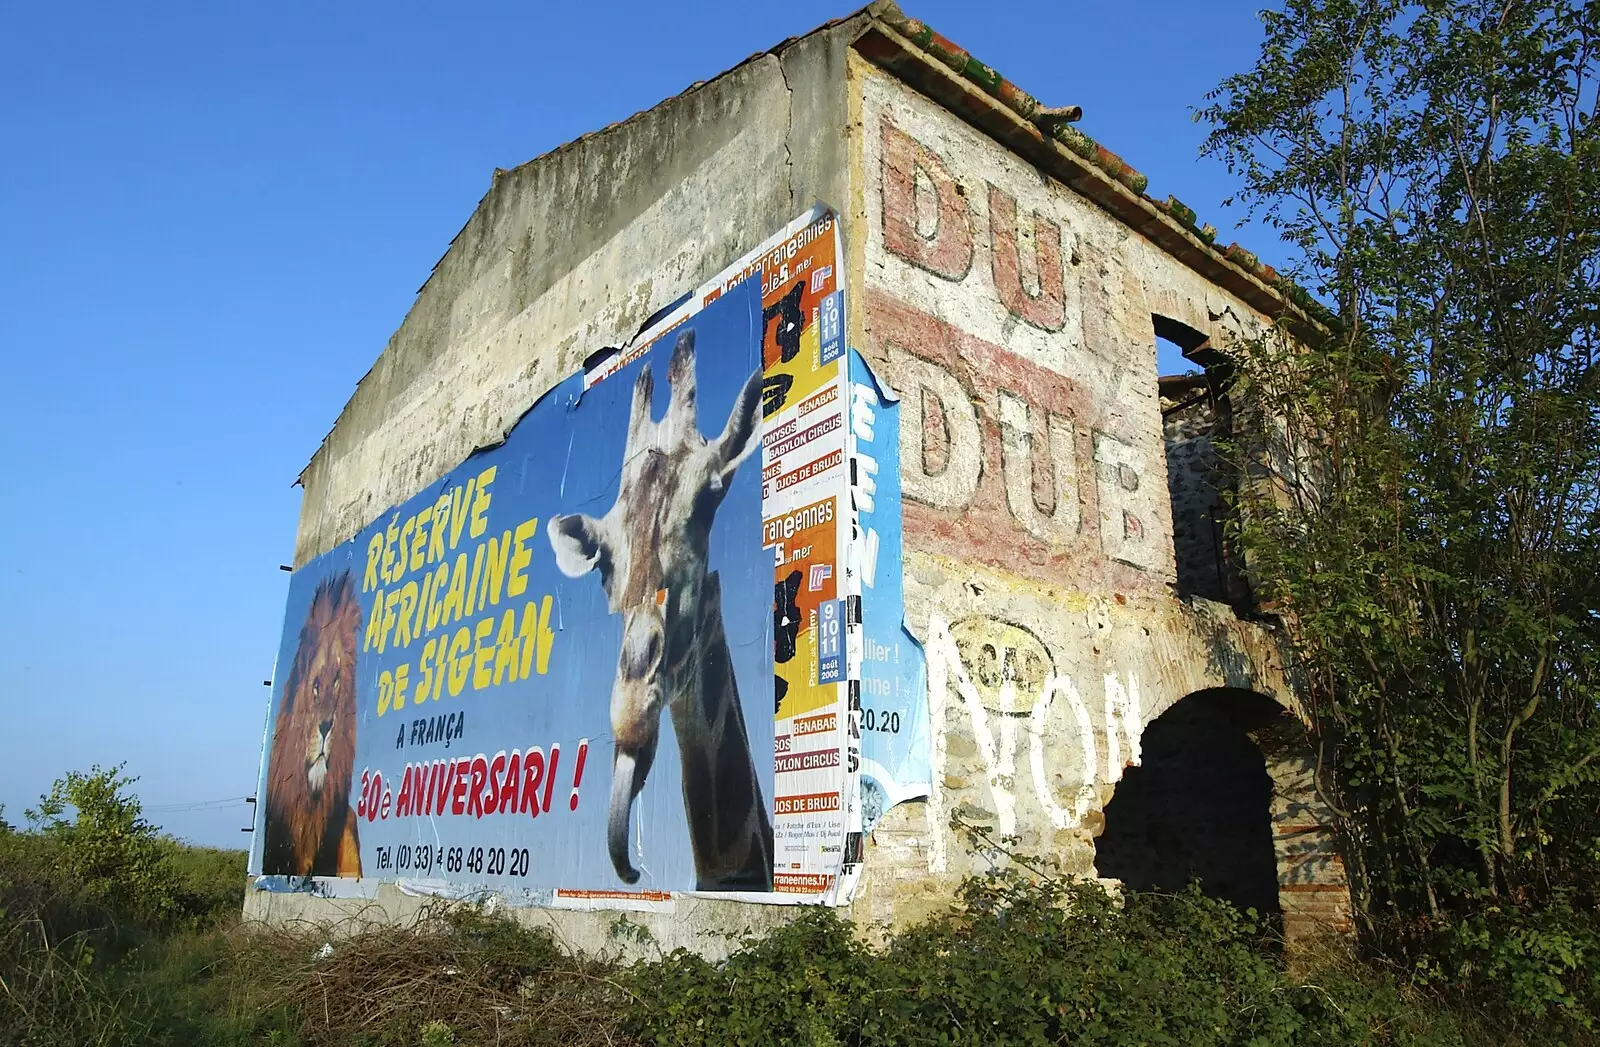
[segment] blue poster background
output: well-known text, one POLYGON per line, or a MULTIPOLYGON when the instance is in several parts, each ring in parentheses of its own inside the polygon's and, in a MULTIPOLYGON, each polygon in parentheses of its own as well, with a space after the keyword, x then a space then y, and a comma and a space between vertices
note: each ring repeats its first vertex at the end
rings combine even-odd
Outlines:
MULTIPOLYGON (((361 803, 363 773, 381 772, 390 798, 356 819, 362 878, 411 878, 527 890, 687 890, 696 887, 678 749, 670 714, 662 712, 659 746, 651 772, 633 808, 630 853, 642 876, 632 886, 621 881, 607 852, 606 821, 614 749, 609 709, 618 663, 622 616, 610 613, 598 571, 573 579, 559 571, 546 529, 556 514, 605 515, 617 498, 635 379, 641 369, 654 369, 653 418, 661 420, 671 393, 667 372, 676 331, 632 364, 585 392, 581 373, 555 387, 522 418, 500 446, 480 452, 346 543, 302 567, 291 577, 259 795, 268 800, 272 739, 305 623, 319 585, 348 571, 359 597, 361 646, 376 607, 375 592, 362 589, 373 534, 430 506, 495 466, 483 540, 538 518, 525 568, 526 590, 397 648, 361 650, 356 660, 356 741, 348 804, 361 803), (549 809, 538 813, 400 815, 396 804, 407 764, 534 748, 560 748, 549 809), (519 624, 530 601, 536 607, 550 595, 547 671, 479 689, 416 700, 424 642, 512 609, 519 624), (380 715, 380 678, 403 666, 409 669, 410 700, 380 715), (472 848, 527 853, 523 870, 514 856, 495 874, 493 857, 470 869, 472 848), (574 808, 574 774, 581 739, 588 747, 574 808)), ((772 560, 761 547, 760 452, 740 464, 713 519, 708 570, 718 572, 727 642, 762 797, 770 812, 773 795, 772 560)), ((695 329, 699 432, 710 440, 721 434, 740 391, 762 362, 760 281, 748 279, 683 325, 695 329)), ((262 841, 270 804, 258 803, 251 872, 277 874, 293 870, 263 867, 262 841)), ((464 532, 445 560, 472 548, 464 532)))
POLYGON ((900 401, 880 383, 858 351, 850 350, 851 416, 855 447, 857 546, 863 551, 862 600, 863 658, 861 692, 862 809, 864 829, 868 832, 884 812, 898 803, 927 795, 931 787, 930 736, 924 651, 904 627, 901 467, 899 460, 900 401))

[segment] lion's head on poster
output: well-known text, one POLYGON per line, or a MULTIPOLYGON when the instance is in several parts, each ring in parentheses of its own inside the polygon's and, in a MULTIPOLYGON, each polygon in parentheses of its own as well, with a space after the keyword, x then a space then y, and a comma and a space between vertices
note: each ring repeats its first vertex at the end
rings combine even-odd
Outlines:
POLYGON ((348 571, 321 581, 311 601, 274 723, 267 783, 263 872, 290 875, 361 876, 355 812, 349 803, 356 749, 356 656, 362 615, 348 571))

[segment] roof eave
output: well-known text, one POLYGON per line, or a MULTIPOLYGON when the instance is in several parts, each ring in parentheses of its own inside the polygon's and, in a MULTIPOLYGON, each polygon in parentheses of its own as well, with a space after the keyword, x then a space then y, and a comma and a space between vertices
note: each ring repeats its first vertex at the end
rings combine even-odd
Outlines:
POLYGON ((1288 282, 1236 245, 1221 250, 1172 217, 1160 205, 1045 134, 1021 113, 1034 99, 902 13, 892 0, 880 0, 868 9, 873 18, 852 44, 863 56, 1087 198, 1194 271, 1275 321, 1283 320, 1297 338, 1311 341, 1328 330, 1287 296, 1288 282), (945 54, 943 58, 911 41, 902 30, 921 30, 945 54), (987 82, 981 85, 967 75, 973 70, 987 82), (1230 253, 1250 263, 1250 269, 1232 260, 1230 253))

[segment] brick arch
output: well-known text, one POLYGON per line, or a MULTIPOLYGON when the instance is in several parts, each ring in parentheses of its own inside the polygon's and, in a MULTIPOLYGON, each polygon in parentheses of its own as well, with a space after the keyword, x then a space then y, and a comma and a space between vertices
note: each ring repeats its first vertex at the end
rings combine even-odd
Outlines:
POLYGON ((1152 313, 1152 321, 1155 335, 1179 346, 1187 355, 1203 348, 1209 342, 1209 336, 1181 320, 1157 313, 1152 313))
POLYGON ((1193 876, 1211 894, 1267 914, 1291 945, 1324 932, 1348 933, 1350 924, 1348 888, 1328 809, 1315 790, 1316 753, 1303 723, 1277 700, 1257 692, 1235 688, 1208 688, 1180 697, 1144 727, 1141 766, 1129 767, 1104 809, 1104 826, 1095 844, 1097 874, 1135 889, 1178 890, 1193 876))

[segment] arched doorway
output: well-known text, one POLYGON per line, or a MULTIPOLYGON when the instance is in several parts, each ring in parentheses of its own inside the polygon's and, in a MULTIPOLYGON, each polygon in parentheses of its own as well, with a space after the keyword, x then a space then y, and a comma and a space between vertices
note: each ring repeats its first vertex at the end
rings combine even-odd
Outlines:
POLYGON ((1197 692, 1181 699, 1143 729, 1141 765, 1127 768, 1104 812, 1105 826, 1096 843, 1096 865, 1099 876, 1121 880, 1126 889, 1174 892, 1196 879, 1206 894, 1228 900, 1241 909, 1251 908, 1281 927, 1279 861, 1274 836, 1274 781, 1263 753, 1252 736, 1281 718, 1282 708, 1270 699, 1248 691, 1220 689, 1197 692))

